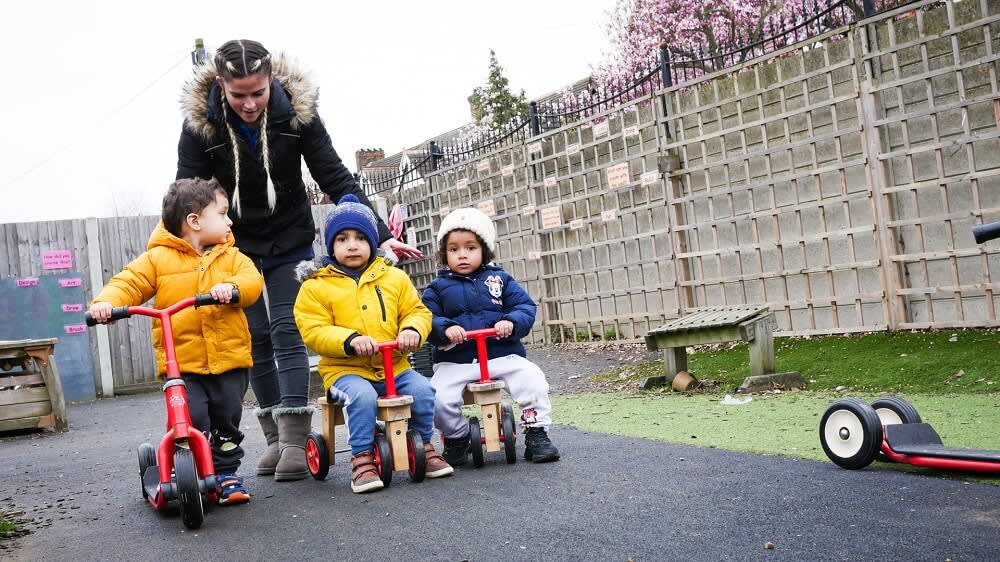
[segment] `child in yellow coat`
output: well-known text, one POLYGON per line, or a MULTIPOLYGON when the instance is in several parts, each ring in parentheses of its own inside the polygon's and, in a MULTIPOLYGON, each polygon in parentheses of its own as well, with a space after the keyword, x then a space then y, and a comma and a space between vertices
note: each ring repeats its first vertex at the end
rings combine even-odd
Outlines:
MULTIPOLYGON (((252 365, 250 336, 246 317, 241 308, 252 305, 261 295, 263 279, 251 260, 234 248, 226 194, 215 180, 176 180, 163 198, 161 221, 151 235, 146 251, 130 263, 107 283, 90 306, 90 313, 99 322, 107 322, 114 307, 141 305, 152 298, 156 308, 164 308, 197 293, 210 293, 220 302, 229 303, 233 289, 239 289, 240 299, 238 306, 215 306, 186 309, 174 315, 171 322, 177 359, 187 391, 189 409, 193 425, 208 435, 219 486, 219 504, 245 503, 250 497, 241 478, 235 474, 245 453, 240 446, 244 436, 239 428, 242 412, 242 400, 248 386, 248 370, 252 365)), ((159 374, 166 374, 164 344, 160 321, 154 320, 152 329, 159 374)))
POLYGON ((454 470, 432 446, 435 393, 427 378, 411 368, 407 358, 408 352, 419 348, 431 329, 431 316, 406 273, 396 268, 384 257, 374 255, 373 250, 377 235, 377 222, 371 210, 352 195, 345 195, 327 218, 324 232, 328 254, 318 270, 307 261, 298 270, 303 281, 294 306, 296 323, 306 345, 321 356, 318 369, 330 398, 341 403, 345 409, 352 455, 352 491, 359 493, 381 489, 383 485, 376 472, 373 452, 377 397, 385 392, 385 377, 378 343, 393 340, 399 341, 399 349, 393 351, 393 367, 398 393, 412 396, 410 426, 419 432, 425 444, 427 478, 449 476, 454 470))

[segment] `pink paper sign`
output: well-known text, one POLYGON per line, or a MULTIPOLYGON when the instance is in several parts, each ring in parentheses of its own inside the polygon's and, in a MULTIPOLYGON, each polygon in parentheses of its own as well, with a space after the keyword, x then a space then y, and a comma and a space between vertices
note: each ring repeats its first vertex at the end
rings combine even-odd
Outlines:
POLYGON ((74 312, 83 312, 83 304, 63 304, 61 307, 63 312, 71 313, 74 312))
POLYGON ((59 280, 60 287, 66 288, 73 287, 78 287, 82 285, 82 280, 79 278, 68 278, 64 279, 59 280))
POLYGON ((42 252, 42 268, 46 270, 53 269, 72 269, 73 265, 72 252, 69 250, 57 250, 51 251, 42 252))
POLYGON ((31 278, 27 278, 17 279, 16 284, 17 287, 33 287, 38 286, 38 277, 33 277, 31 278))
POLYGON ((66 334, 75 334, 84 333, 87 328, 85 324, 75 324, 71 325, 65 325, 64 330, 66 334))

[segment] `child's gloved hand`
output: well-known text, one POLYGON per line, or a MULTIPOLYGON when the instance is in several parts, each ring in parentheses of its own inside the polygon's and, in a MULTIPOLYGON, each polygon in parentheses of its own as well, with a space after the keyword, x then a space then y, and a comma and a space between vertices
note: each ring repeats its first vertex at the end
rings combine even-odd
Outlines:
POLYGON ((514 326, 512 322, 508 320, 500 320, 493 326, 497 331, 497 338, 504 338, 511 335, 513 331, 514 326))
POLYGON ((219 283, 211 288, 210 293, 219 303, 227 303, 231 302, 234 285, 227 283, 219 283))
POLYGON ((374 339, 368 336, 359 336, 351 340, 350 344, 357 355, 366 356, 371 356, 376 354, 379 349, 374 339))
POLYGON ((404 329, 399 332, 396 339, 399 345, 399 350, 403 352, 413 351, 419 348, 420 344, 420 335, 416 331, 409 329, 404 329))
POLYGON ((89 311, 94 320, 100 323, 106 323, 112 313, 113 307, 110 303, 104 302, 96 302, 90 306, 89 311))
POLYGON ((452 344, 458 344, 464 342, 466 339, 466 333, 465 329, 457 325, 453 325, 446 329, 445 334, 446 336, 452 344))

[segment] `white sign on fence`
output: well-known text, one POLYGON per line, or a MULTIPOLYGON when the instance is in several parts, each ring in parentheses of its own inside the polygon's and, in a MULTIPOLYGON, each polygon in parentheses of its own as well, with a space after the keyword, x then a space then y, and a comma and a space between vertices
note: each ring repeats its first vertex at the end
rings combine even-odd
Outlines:
POLYGON ((490 168, 490 164, 489 160, 482 160, 477 163, 477 170, 480 172, 489 172, 490 168))
POLYGON ((602 212, 601 217, 603 222, 609 222, 614 221, 617 217, 617 209, 613 209, 611 210, 606 210, 602 212))
POLYGON ((579 153, 580 149, 580 143, 575 143, 573 144, 569 144, 566 148, 566 152, 567 156, 575 155, 575 154, 579 153))
POLYGON ((623 133, 625 137, 631 137, 639 135, 639 129, 638 125, 631 125, 623 128, 623 133))
POLYGON ((546 177, 543 182, 544 187, 555 187, 557 184, 557 179, 554 177, 546 177))
POLYGON ((542 154, 543 150, 541 142, 536 142, 528 144, 528 154, 542 154))
POLYGON ((660 174, 658 171, 652 171, 641 174, 641 185, 645 186, 650 185, 655 183, 659 180, 660 174))
POLYGON ((502 168, 502 175, 506 177, 507 176, 512 176, 514 172, 514 168, 513 165, 507 165, 502 168))
POLYGON ((569 224, 569 228, 572 230, 577 230, 583 228, 584 224, 584 220, 582 219, 573 219, 569 224))
POLYGON ((464 178, 463 178, 456 181, 456 188, 461 189, 467 189, 468 187, 468 179, 464 178))
POLYGON ((595 138, 602 136, 608 135, 609 131, 609 122, 607 120, 599 122, 593 125, 593 134, 595 138))
POLYGON ((610 189, 616 189, 628 186, 630 182, 630 173, 628 163, 621 163, 607 168, 607 175, 608 185, 610 189))
POLYGON ((562 225, 561 206, 554 206, 541 209, 542 228, 547 229, 560 227, 562 225))
POLYGON ((522 215, 524 216, 528 216, 534 214, 537 208, 533 205, 527 205, 522 208, 522 215))
POLYGON ((494 216, 496 214, 494 202, 491 198, 478 203, 477 207, 486 215, 490 217, 494 216))
POLYGON ((529 251, 527 254, 527 258, 530 260, 539 260, 541 256, 539 251, 529 251))

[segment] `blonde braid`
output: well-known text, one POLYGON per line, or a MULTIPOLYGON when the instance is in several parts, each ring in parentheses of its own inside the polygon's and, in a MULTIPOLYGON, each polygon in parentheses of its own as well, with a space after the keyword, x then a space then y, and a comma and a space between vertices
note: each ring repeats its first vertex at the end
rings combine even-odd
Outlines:
POLYGON ((259 126, 260 128, 260 140, 266 179, 267 196, 269 212, 273 214, 276 204, 276 190, 271 178, 267 130, 267 118, 268 112, 266 108, 261 117, 259 126))
POLYGON ((240 178, 239 151, 237 140, 235 133, 229 122, 226 105, 228 105, 224 94, 221 100, 223 111, 223 119, 231 141, 233 153, 234 165, 234 189, 232 199, 232 207, 235 211, 237 215, 241 217, 239 188, 240 178))

